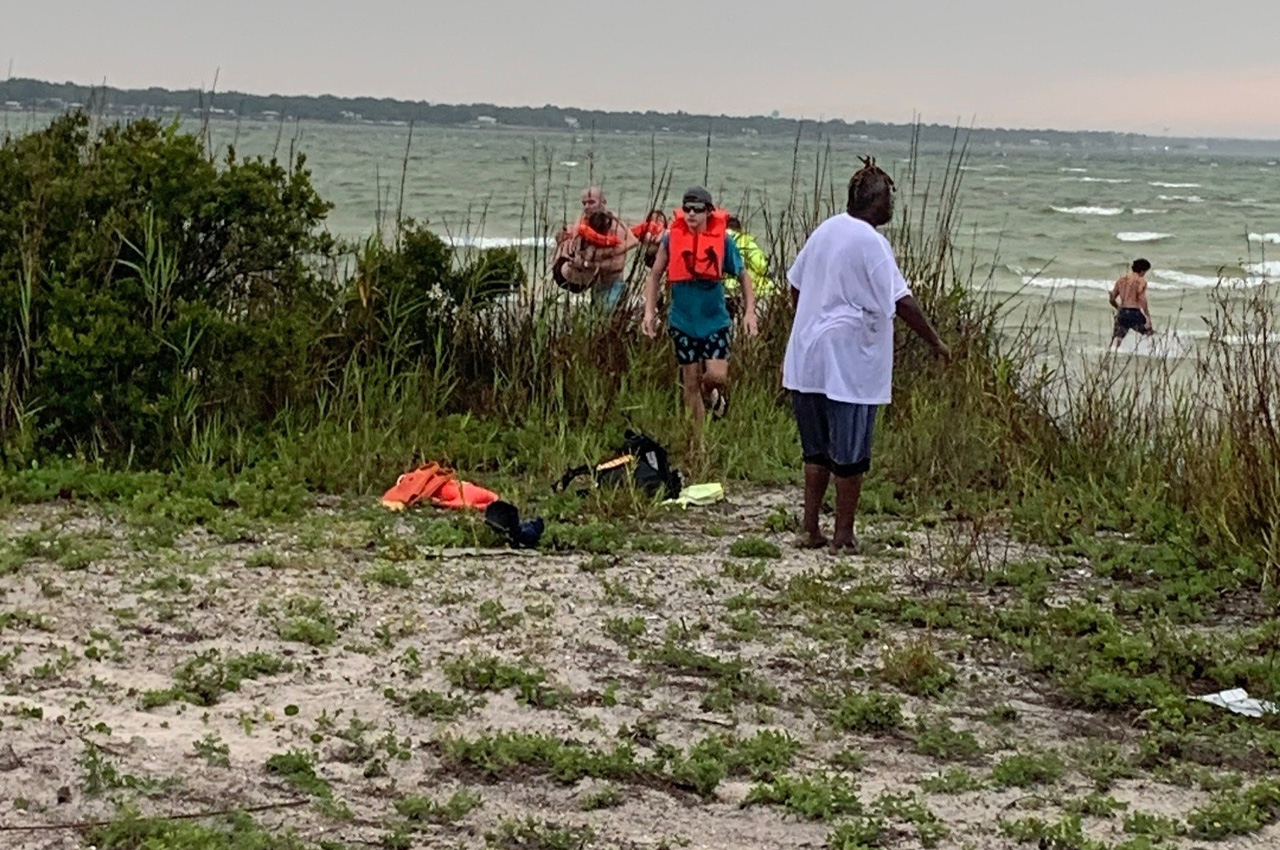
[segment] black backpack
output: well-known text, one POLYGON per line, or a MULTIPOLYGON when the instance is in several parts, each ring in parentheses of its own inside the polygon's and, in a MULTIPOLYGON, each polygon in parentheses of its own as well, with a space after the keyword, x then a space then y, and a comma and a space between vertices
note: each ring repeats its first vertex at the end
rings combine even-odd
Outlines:
POLYGON ((628 429, 618 455, 593 467, 585 465, 567 470, 560 480, 552 489, 556 492, 564 491, 577 478, 590 473, 596 486, 612 485, 617 486, 631 480, 637 488, 641 489, 651 496, 662 494, 664 498, 673 499, 679 496, 682 488, 683 478, 679 470, 671 468, 667 450, 654 439, 628 429))

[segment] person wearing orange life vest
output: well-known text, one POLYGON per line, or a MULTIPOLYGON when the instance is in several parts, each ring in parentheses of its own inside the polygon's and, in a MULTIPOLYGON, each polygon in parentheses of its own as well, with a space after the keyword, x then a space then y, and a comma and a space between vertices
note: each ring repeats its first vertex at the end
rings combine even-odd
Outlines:
POLYGON ((560 243, 552 257, 551 270, 556 283, 569 291, 577 293, 598 288, 623 279, 625 273, 626 255, 639 241, 625 230, 620 237, 616 219, 607 211, 599 210, 584 217, 574 234, 560 243))
POLYGON ((584 275, 591 275, 589 286, 593 304, 611 312, 619 306, 625 293, 625 254, 638 245, 638 240, 618 217, 607 209, 605 196, 601 187, 593 185, 584 191, 581 198, 582 214, 576 226, 564 228, 556 237, 557 247, 553 263, 563 257, 578 258, 579 271, 584 275), (603 241, 597 238, 597 230, 589 224, 590 217, 603 212, 610 220, 603 241))
POLYGON ((646 282, 643 332, 652 339, 657 335, 657 303, 660 279, 665 272, 669 284, 668 329, 681 371, 684 399, 696 422, 704 420, 708 406, 716 419, 723 417, 728 409, 727 389, 731 320, 726 304, 723 277, 728 274, 740 279, 744 306, 744 329, 751 337, 757 333, 756 303, 751 278, 736 244, 727 233, 727 214, 716 210, 709 190, 695 185, 684 192, 681 210, 677 211, 668 234, 664 237, 646 282))
POLYGON ((644 253, 644 262, 647 267, 652 267, 661 244, 662 238, 667 233, 668 223, 666 215, 660 210, 654 209, 649 212, 644 222, 634 226, 631 232, 639 240, 644 253))

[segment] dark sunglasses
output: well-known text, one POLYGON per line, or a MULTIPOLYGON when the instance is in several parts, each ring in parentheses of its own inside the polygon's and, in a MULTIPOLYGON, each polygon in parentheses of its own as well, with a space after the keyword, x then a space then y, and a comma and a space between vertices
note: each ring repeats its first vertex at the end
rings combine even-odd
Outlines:
POLYGON ((704 204, 685 204, 682 208, 685 213, 694 214, 700 214, 708 212, 708 206, 704 204))

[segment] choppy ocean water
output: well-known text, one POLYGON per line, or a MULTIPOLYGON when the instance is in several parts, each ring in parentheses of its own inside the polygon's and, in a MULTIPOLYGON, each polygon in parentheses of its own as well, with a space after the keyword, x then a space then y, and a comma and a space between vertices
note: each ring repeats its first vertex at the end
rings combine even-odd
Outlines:
MULTIPOLYGON (((1167 357, 1204 338, 1210 291, 1220 284, 1249 288, 1280 277, 1280 145, 1259 144, 1255 155, 1223 155, 1204 150, 1128 150, 1040 147, 970 149, 960 176, 960 243, 974 262, 975 277, 1006 303, 1012 320, 1068 323, 1072 342, 1085 350, 1105 345, 1111 317, 1105 293, 1131 260, 1142 255, 1155 266, 1149 277, 1153 318, 1164 339, 1129 343, 1135 352, 1167 357)), ((335 205, 328 222, 335 235, 359 239, 398 209, 462 244, 540 244, 548 230, 540 208, 554 224, 574 214, 580 190, 591 182, 603 184, 611 207, 632 220, 642 217, 650 205, 656 177, 669 169, 673 189, 663 206, 672 207, 685 184, 706 182, 721 204, 741 212, 752 230, 767 230, 765 209, 776 211, 797 200, 812 206, 815 182, 824 200, 842 205, 843 187, 862 154, 873 154, 890 173, 902 177, 909 167, 910 150, 904 143, 848 138, 818 138, 794 139, 739 136, 706 138, 674 134, 644 135, 493 128, 414 128, 390 125, 214 121, 210 141, 220 151, 233 144, 240 155, 286 154, 292 147, 305 153, 318 190, 335 205)), ((934 192, 952 154, 945 149, 917 151, 917 192, 931 179, 934 192)), ((4 129, 18 133, 49 117, 8 115, 4 129)))

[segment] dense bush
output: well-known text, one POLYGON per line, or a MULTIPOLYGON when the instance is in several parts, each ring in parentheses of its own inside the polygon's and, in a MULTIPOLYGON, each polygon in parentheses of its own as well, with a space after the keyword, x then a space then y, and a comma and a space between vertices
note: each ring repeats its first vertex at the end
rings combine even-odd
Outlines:
POLYGON ((239 159, 232 149, 220 163, 210 160, 200 137, 148 120, 93 131, 84 115, 67 115, 43 131, 5 140, 0 149, 0 315, 0 424, 5 452, 23 459, 51 451, 132 458, 146 465, 167 465, 180 458, 195 434, 212 425, 258 429, 292 406, 309 402, 360 347, 382 352, 388 346, 431 349, 453 312, 465 305, 485 306, 520 285, 525 272, 513 251, 482 252, 468 266, 457 269, 452 249, 428 230, 408 225, 390 248, 375 239, 358 259, 356 277, 345 281, 338 272, 341 249, 322 227, 331 205, 317 195, 302 155, 291 161, 239 159))
POLYGON ((107 127, 95 135, 83 115, 58 118, 46 131, 8 140, 0 150, 0 311, 13 318, 0 332, 6 393, 4 426, 25 426, 29 446, 61 451, 90 447, 106 453, 135 453, 150 462, 166 458, 189 433, 198 416, 212 407, 266 416, 284 404, 308 374, 306 356, 329 301, 310 258, 333 251, 332 239, 319 228, 329 207, 314 191, 302 157, 291 163, 237 159, 232 151, 220 166, 209 160, 198 137, 149 121, 107 127))

